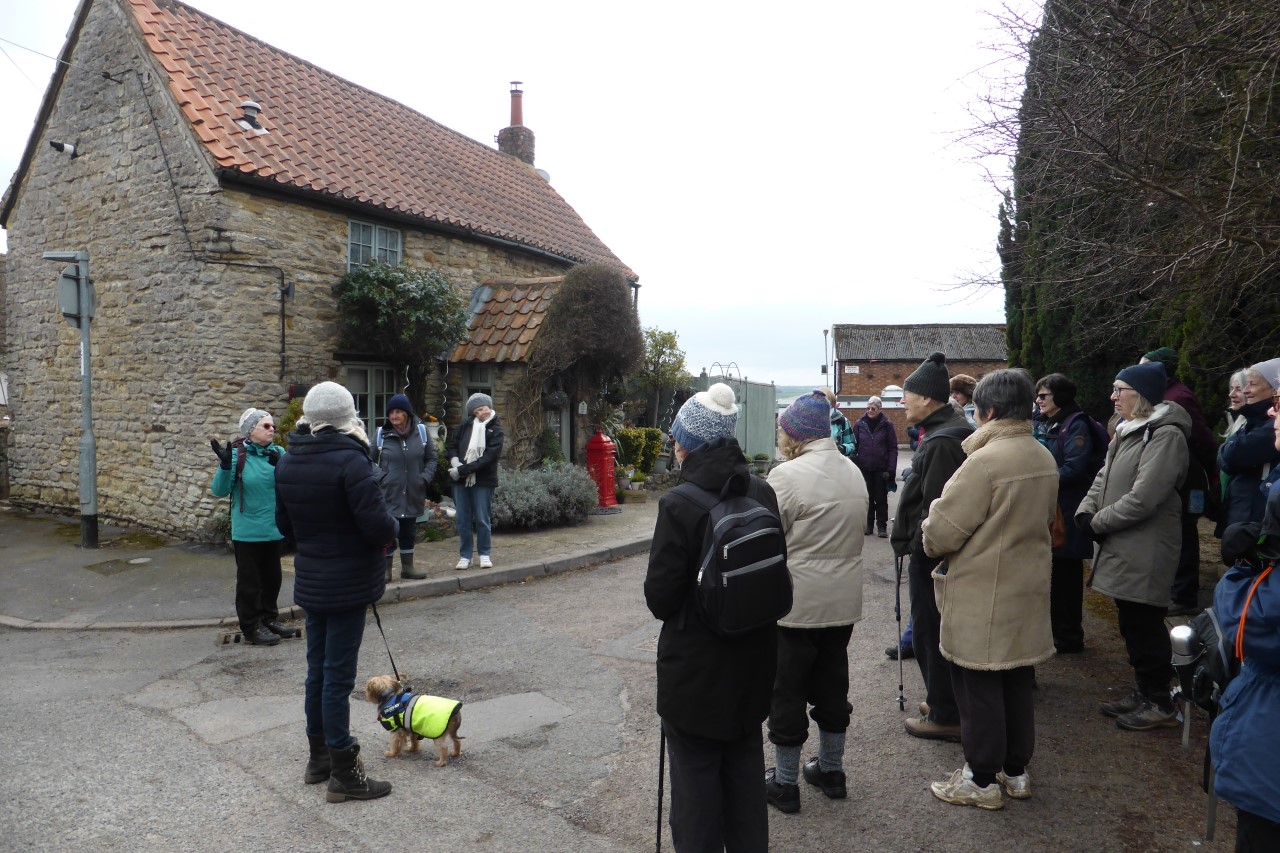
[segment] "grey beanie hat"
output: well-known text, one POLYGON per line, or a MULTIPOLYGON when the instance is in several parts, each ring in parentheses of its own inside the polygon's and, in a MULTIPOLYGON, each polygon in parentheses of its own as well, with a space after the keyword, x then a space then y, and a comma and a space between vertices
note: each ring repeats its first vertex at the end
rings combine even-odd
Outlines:
POLYGON ((248 436, 256 427, 261 420, 265 418, 269 418, 270 414, 264 410, 252 407, 245 410, 240 417, 238 423, 240 431, 243 436, 248 436))
POLYGON ((938 402, 946 402, 950 396, 950 378, 945 363, 945 355, 941 352, 933 352, 903 383, 903 389, 938 402))
POLYGON ((316 385, 308 391, 303 402, 303 413, 306 420, 315 430, 324 425, 330 425, 342 430, 350 426, 352 422, 358 422, 354 399, 348 390, 340 384, 330 381, 326 381, 316 385))
POLYGON ((494 409, 493 400, 491 396, 483 393, 473 393, 467 400, 465 406, 466 414, 469 416, 473 414, 476 408, 483 406, 494 409))

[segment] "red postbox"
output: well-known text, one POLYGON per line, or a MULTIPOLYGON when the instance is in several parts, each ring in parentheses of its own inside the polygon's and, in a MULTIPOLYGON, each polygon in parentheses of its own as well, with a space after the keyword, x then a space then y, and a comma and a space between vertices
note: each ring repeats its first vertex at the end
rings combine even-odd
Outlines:
POLYGON ((588 471, 598 486, 600 508, 617 505, 614 465, 616 446, 612 440, 600 431, 586 442, 588 471))

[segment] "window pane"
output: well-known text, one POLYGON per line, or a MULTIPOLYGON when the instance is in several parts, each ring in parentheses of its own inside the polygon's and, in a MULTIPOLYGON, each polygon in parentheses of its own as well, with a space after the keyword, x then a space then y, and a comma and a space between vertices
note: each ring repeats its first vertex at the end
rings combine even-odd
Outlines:
POLYGON ((368 389, 368 369, 360 367, 349 367, 346 368, 346 387, 353 395, 367 393, 368 389))

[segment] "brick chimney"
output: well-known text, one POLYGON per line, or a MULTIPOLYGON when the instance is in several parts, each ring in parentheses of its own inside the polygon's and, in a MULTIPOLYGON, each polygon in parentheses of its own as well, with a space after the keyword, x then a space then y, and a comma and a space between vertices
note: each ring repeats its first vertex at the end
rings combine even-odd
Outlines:
POLYGON ((523 125, 521 81, 511 81, 511 113, 510 126, 500 130, 497 136, 498 147, 500 152, 520 159, 531 166, 534 164, 534 133, 523 125))

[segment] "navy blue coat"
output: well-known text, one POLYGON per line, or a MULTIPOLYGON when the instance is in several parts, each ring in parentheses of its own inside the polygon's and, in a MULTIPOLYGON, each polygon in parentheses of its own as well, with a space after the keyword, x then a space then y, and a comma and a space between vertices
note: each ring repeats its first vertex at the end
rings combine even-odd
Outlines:
POLYGON ((1078 404, 1063 408, 1048 421, 1037 414, 1035 420, 1035 432, 1038 439, 1052 454, 1058 466, 1059 486, 1057 502, 1066 522, 1067 542, 1062 548, 1053 551, 1053 557, 1063 559, 1093 559, 1093 540, 1073 523, 1077 508, 1088 492, 1101 465, 1107 447, 1094 448, 1095 441, 1084 413, 1073 419, 1066 434, 1061 428, 1074 413, 1082 412, 1078 404))
MULTIPOLYGON (((1280 787, 1280 711, 1280 572, 1274 572, 1258 586, 1245 622, 1243 666, 1222 697, 1220 715, 1214 720, 1210 733, 1210 752, 1216 773, 1216 792, 1223 800, 1272 822, 1280 822, 1280 803, 1274 794, 1280 787)), ((1218 615, 1227 647, 1233 647, 1244 605, 1260 571, 1246 565, 1236 565, 1218 582, 1214 594, 1214 611, 1218 615)), ((1280 514, 1280 493, 1275 493, 1266 508, 1272 531, 1280 514)))
POLYGON ((1267 473, 1264 469, 1268 464, 1273 468, 1280 464, 1280 451, 1276 451, 1273 421, 1266 414, 1271 405, 1270 399, 1243 406, 1239 412, 1245 419, 1244 424, 1225 441, 1218 451, 1218 466, 1227 479, 1219 521, 1215 532, 1220 537, 1228 524, 1239 522, 1261 522, 1265 505, 1265 496, 1259 487, 1267 473))
POLYGON ((296 542, 294 602, 308 612, 330 613, 364 607, 379 600, 385 589, 384 554, 396 537, 399 526, 387 507, 379 483, 378 473, 370 459, 368 447, 352 437, 327 427, 316 434, 294 432, 289 437, 289 451, 276 467, 276 523, 282 533, 296 542))

